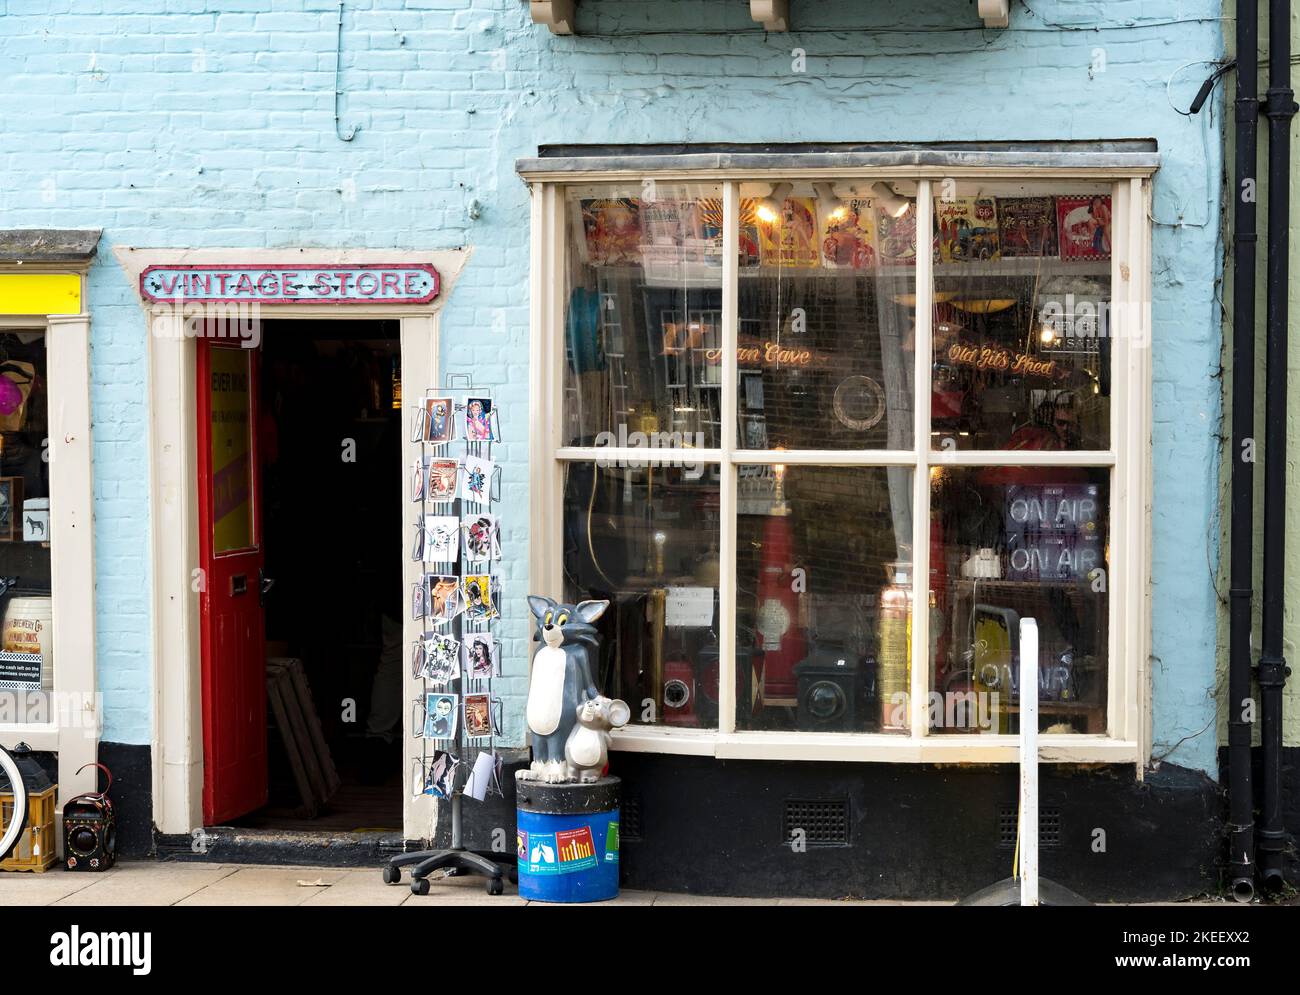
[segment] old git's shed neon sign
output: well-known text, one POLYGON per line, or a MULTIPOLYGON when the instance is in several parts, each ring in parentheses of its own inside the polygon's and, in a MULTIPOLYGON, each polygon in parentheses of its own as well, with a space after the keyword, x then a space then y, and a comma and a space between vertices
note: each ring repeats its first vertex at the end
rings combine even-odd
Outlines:
POLYGON ((439 275, 429 264, 375 264, 303 267, 291 265, 195 266, 160 265, 147 267, 140 276, 141 294, 145 300, 161 303, 192 302, 198 303, 319 304, 370 303, 395 304, 421 304, 431 302, 439 293, 439 275))

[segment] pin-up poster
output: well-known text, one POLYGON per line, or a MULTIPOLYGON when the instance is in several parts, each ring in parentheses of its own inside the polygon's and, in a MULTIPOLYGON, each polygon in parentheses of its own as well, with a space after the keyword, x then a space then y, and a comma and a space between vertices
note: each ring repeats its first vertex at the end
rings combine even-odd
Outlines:
POLYGON ((595 265, 640 265, 642 234, 639 202, 633 198, 584 199, 580 204, 585 247, 588 261, 595 265))
POLYGON ((250 548, 254 543, 253 528, 250 405, 251 352, 245 349, 212 347, 209 351, 210 359, 209 384, 213 550, 216 554, 250 548))
POLYGON ((870 269, 877 262, 875 212, 874 202, 869 199, 852 199, 841 202, 825 213, 822 222, 822 254, 825 266, 835 269, 870 269))
POLYGON ((813 198, 789 197, 782 202, 778 216, 771 216, 762 209, 758 210, 761 261, 764 266, 778 266, 805 268, 818 267, 820 263, 816 202, 813 198))
POLYGON ((1111 257, 1111 200, 1108 195, 1057 197, 1057 203, 1060 255, 1063 260, 1105 260, 1111 257))

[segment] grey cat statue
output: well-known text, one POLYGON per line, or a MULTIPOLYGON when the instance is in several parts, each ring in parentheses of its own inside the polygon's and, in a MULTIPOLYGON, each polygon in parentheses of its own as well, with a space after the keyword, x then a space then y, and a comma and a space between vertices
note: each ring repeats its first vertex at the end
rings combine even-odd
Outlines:
POLYGON ((626 702, 601 696, 582 702, 577 711, 577 723, 566 741, 565 757, 569 779, 587 783, 598 780, 606 764, 608 756, 609 729, 624 727, 630 719, 630 709, 626 702))
POLYGON ((529 769, 517 772, 517 779, 561 783, 573 780, 565 759, 565 747, 578 722, 578 711, 584 701, 600 697, 592 675, 600 644, 599 632, 594 625, 610 604, 607 600, 591 600, 572 605, 560 604, 549 598, 533 595, 526 600, 538 624, 533 638, 542 643, 533 655, 526 715, 528 727, 533 736, 533 759, 529 769))

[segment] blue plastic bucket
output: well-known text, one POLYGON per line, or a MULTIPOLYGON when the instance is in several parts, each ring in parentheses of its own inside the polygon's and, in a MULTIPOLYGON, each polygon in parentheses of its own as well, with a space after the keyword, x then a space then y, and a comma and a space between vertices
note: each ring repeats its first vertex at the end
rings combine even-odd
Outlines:
POLYGON ((599 902, 617 897, 619 889, 619 778, 604 778, 588 784, 547 784, 525 781, 517 783, 517 839, 519 895, 525 899, 556 903, 599 902))

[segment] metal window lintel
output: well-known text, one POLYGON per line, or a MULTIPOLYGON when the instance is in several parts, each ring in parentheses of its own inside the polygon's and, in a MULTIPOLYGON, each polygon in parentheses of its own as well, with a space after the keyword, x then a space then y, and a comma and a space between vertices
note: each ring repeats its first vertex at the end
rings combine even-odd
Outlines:
POLYGON ((1142 143, 1074 148, 983 150, 931 148, 901 148, 866 151, 776 152, 688 152, 661 154, 622 150, 606 153, 545 156, 516 160, 516 170, 524 180, 539 181, 586 173, 634 174, 671 173, 753 174, 767 171, 909 169, 928 171, 994 169, 1095 172, 1106 171, 1138 176, 1150 175, 1160 166, 1160 153, 1142 143))

